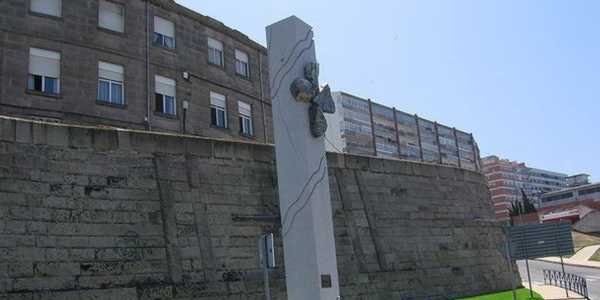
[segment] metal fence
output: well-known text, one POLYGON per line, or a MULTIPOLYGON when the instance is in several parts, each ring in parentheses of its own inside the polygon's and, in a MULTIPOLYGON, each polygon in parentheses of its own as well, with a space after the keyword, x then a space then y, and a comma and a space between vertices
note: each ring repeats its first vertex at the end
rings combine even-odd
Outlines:
POLYGON ((449 165, 471 170, 479 170, 479 151, 472 135, 453 128, 406 113, 374 102, 344 93, 335 93, 339 101, 341 114, 340 119, 340 134, 345 144, 342 151, 353 154, 366 155, 421 161, 445 165, 449 165))
POLYGON ((570 291, 577 293, 581 295, 586 299, 590 299, 589 296, 587 286, 587 282, 585 278, 572 274, 551 270, 543 270, 544 278, 544 283, 547 285, 551 285, 567 289, 570 291))

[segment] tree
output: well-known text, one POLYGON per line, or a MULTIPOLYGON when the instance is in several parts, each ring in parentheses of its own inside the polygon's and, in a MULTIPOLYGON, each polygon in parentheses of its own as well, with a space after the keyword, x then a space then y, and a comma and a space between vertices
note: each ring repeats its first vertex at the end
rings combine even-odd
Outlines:
POLYGON ((533 213, 537 212, 537 210, 526 194, 522 188, 521 190, 522 196, 522 200, 520 201, 513 202, 512 205, 511 209, 509 209, 509 213, 511 217, 533 213))

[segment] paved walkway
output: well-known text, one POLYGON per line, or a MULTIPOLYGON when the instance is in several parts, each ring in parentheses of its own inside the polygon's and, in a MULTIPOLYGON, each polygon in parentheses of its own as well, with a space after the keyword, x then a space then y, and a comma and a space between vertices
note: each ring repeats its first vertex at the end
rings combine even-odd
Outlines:
MULTIPOLYGON (((554 286, 549 286, 533 285, 533 290, 539 294, 545 299, 583 299, 583 296, 577 294, 569 291, 569 298, 567 298, 565 290, 554 286)), ((528 283, 523 282, 523 286, 528 286, 528 283)))
POLYGON ((564 289, 552 286, 534 286, 533 289, 545 299, 584 299, 584 297, 580 295, 573 292, 569 291, 569 298, 566 297, 566 293, 564 289))
MULTIPOLYGON (((570 258, 564 258, 564 263, 567 265, 575 266, 596 268, 600 268, 600 262, 593 261, 589 261, 589 257, 590 258, 600 249, 600 245, 595 245, 597 246, 592 246, 586 247, 577 252, 575 255, 570 258)), ((545 258, 538 259, 543 261, 555 263, 560 263, 560 257, 549 257, 545 258)))
POLYGON ((600 245, 595 245, 597 246, 591 246, 583 248, 570 258, 571 260, 588 261, 599 249, 600 251, 600 245))

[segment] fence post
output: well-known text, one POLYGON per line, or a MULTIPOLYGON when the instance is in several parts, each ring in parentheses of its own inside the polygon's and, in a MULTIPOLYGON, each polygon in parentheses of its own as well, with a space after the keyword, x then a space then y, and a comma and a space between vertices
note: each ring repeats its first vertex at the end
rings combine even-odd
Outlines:
POLYGON ((371 127, 372 141, 373 150, 374 156, 378 156, 377 150, 376 139, 375 131, 373 114, 372 107, 372 102, 370 98, 369 97, 368 102, 369 111, 371 127))
POLYGON ((398 156, 400 158, 402 157, 401 152, 400 144, 399 133, 397 117, 397 112, 394 106, 393 108, 394 126, 395 128, 396 140, 398 156))
POLYGON ((473 152, 475 168, 476 168, 476 171, 480 171, 481 170, 479 158, 479 153, 478 148, 476 145, 473 134, 471 133, 470 135, 471 139, 473 152))
POLYGON ((419 118, 417 114, 414 114, 416 122, 417 130, 418 141, 420 153, 420 160, 423 161, 424 161, 424 156, 423 152, 421 135, 420 130, 420 123, 419 118))
POLYGON ((434 121, 434 126, 436 141, 438 147, 438 151, 439 163, 442 164, 443 164, 442 152, 442 148, 441 147, 439 133, 438 129, 438 125, 437 120, 435 123, 434 121))
POLYGON ((458 167, 461 168, 462 168, 461 158, 460 153, 459 143, 457 135, 457 131, 455 127, 453 127, 453 133, 455 142, 457 158, 458 158, 458 167))

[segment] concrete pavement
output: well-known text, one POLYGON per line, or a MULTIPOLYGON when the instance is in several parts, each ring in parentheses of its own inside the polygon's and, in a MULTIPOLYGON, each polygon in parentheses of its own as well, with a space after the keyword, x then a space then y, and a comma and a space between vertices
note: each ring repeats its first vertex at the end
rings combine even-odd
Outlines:
MULTIPOLYGON (((541 295, 544 299, 580 299, 584 298, 583 296, 569 291, 569 296, 568 298, 564 289, 552 286, 532 285, 532 290, 541 295)), ((528 287, 528 283, 523 281, 523 286, 528 287)))
POLYGON ((599 249, 600 251, 600 245, 595 245, 597 246, 591 246, 583 248, 570 258, 572 260, 584 261, 588 261, 599 249))

